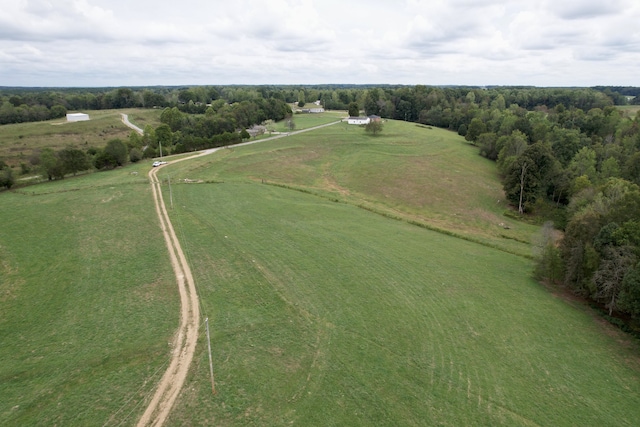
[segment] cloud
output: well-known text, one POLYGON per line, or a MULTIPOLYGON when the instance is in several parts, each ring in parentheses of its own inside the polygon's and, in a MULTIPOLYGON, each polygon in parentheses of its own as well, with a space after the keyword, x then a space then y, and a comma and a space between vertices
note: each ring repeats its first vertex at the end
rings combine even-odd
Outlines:
POLYGON ((322 83, 523 84, 556 85, 573 81, 601 83, 604 75, 615 77, 621 85, 635 83, 640 49, 640 2, 633 0, 544 0, 536 3, 517 0, 408 0, 395 2, 354 0, 346 3, 336 0, 238 0, 234 1, 186 0, 179 4, 144 0, 18 0, 6 3, 0 11, 0 79, 6 84, 37 85, 128 85, 133 84, 322 83))
POLYGON ((597 0, 566 0, 558 1, 548 1, 549 9, 563 19, 569 20, 594 18, 619 13, 622 9, 622 2, 619 0, 609 0, 605 1, 597 0))
POLYGON ((99 41, 107 41, 114 38, 108 24, 113 21, 113 15, 107 10, 89 4, 84 0, 78 0, 74 1, 64 0, 54 2, 39 0, 29 0, 21 2, 11 2, 3 6, 3 11, 0 17, 0 36, 3 40, 34 41, 44 42, 59 40, 67 40, 83 38, 99 41))

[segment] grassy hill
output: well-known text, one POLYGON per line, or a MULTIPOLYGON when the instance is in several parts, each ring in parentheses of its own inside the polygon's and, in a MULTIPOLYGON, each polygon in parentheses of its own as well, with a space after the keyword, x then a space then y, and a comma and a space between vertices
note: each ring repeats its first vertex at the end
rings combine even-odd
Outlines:
POLYGON ((188 385, 169 424, 272 425, 633 425, 640 414, 640 369, 637 344, 603 325, 583 310, 555 297, 530 279, 529 240, 535 229, 503 217, 504 204, 492 164, 452 133, 389 121, 382 137, 370 138, 359 128, 341 125, 244 148, 224 150, 210 157, 184 162, 164 170, 173 182, 174 219, 196 275, 204 313, 210 317, 218 395, 211 396, 207 357, 203 341, 188 385))
MULTIPOLYGON (((530 279, 530 240, 536 228, 504 217, 505 205, 493 165, 453 133, 391 120, 379 137, 367 136, 362 129, 343 124, 241 148, 224 149, 212 155, 171 165, 160 171, 166 201, 173 200, 172 219, 194 273, 204 315, 210 318, 217 395, 212 395, 204 329, 188 380, 167 425, 635 425, 640 415, 640 367, 638 343, 599 322, 586 309, 554 296, 530 279)), ((178 322, 177 293, 153 207, 143 165, 0 193, 0 218, 4 219, 0 242, 0 343, 0 425, 133 425, 169 355, 167 344, 178 322)))
POLYGON ((85 150, 90 147, 101 148, 111 139, 118 138, 126 140, 132 131, 120 121, 120 113, 127 113, 131 122, 142 128, 149 123, 154 127, 160 124, 159 119, 162 110, 144 109, 126 109, 122 110, 101 110, 89 111, 90 121, 67 123, 65 118, 46 121, 3 125, 0 134, 0 158, 8 164, 18 168, 21 162, 30 166, 29 161, 31 156, 43 148, 51 148, 57 151, 67 146, 71 146, 85 150))
POLYGON ((479 156, 476 147, 471 146, 455 133, 405 122, 387 121, 383 133, 375 137, 365 134, 362 128, 344 123, 312 132, 238 149, 228 149, 213 157, 206 157, 171 167, 171 173, 176 179, 266 182, 312 193, 319 196, 372 210, 376 212, 447 232, 510 252, 531 256, 530 242, 538 227, 513 220, 503 214, 508 210, 494 163, 479 156))

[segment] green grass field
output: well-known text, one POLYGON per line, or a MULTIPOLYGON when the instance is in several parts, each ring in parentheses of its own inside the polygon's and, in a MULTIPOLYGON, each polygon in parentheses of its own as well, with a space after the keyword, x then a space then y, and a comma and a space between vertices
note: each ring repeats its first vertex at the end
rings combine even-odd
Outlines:
POLYGON ((168 360, 168 344, 178 324, 179 303, 175 283, 154 211, 150 187, 145 176, 132 167, 108 173, 98 173, 77 178, 33 186, 0 194, 0 217, 3 223, 0 238, 0 387, 0 425, 117 425, 124 420, 131 426, 144 408, 143 401, 149 396, 168 360))
MULTIPOLYGON (((342 124, 169 165, 159 172, 174 225, 195 277, 203 314, 210 318, 217 394, 212 396, 204 328, 189 376, 167 425, 349 425, 475 425, 634 426, 640 418, 640 346, 580 305, 554 295, 529 278, 532 266, 529 241, 537 228, 507 218, 495 167, 454 133, 390 120, 379 137, 367 136, 363 129, 342 124)), ((0 302, 0 425, 134 425, 170 355, 168 344, 179 320, 177 289, 153 207, 146 163, 0 193, 0 302)))
POLYGON ((531 256, 530 242, 538 228, 503 215, 507 208, 494 163, 479 156, 476 147, 471 146, 456 134, 445 130, 388 120, 381 135, 374 137, 368 135, 359 127, 342 123, 315 131, 238 149, 228 149, 214 157, 206 157, 172 167, 171 172, 176 179, 267 182, 288 186, 354 205, 442 230, 525 256, 531 256))
POLYGON ((260 183, 231 183, 175 185, 173 217, 194 271, 204 311, 210 318, 218 395, 211 394, 205 341, 201 342, 191 377, 169 425, 509 425, 634 425, 640 410, 640 369, 636 344, 630 349, 619 344, 627 339, 595 321, 593 317, 557 298, 527 277, 532 264, 527 259, 303 193, 260 183))
MULTIPOLYGON (((307 113, 295 114, 292 116, 295 124, 295 130, 305 129, 343 119, 348 116, 347 111, 334 110, 336 111, 330 111, 320 114, 305 114, 307 113)), ((281 121, 276 123, 275 130, 278 132, 289 132, 286 121, 281 121)))
POLYGON ((97 110, 87 111, 90 116, 90 121, 67 123, 65 118, 48 121, 5 125, 0 127, 0 158, 10 165, 16 167, 22 162, 28 165, 31 155, 43 148, 51 148, 57 151, 68 146, 72 146, 83 149, 91 147, 102 148, 109 139, 119 138, 126 140, 132 131, 120 121, 120 113, 129 114, 129 118, 132 123, 142 128, 149 123, 154 127, 160 124, 159 119, 162 110, 154 109, 126 109, 124 110, 97 110))

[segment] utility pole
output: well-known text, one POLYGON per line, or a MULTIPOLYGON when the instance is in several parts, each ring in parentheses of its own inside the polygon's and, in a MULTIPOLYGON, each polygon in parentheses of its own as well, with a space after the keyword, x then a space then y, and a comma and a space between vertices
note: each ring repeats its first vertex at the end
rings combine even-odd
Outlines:
POLYGON ((208 320, 208 316, 207 318, 205 318, 206 331, 207 335, 208 353, 209 357, 210 373, 211 377, 212 391, 215 396, 216 393, 215 384, 213 371, 212 360, 211 350, 210 337, 208 320))
POLYGON ((172 192, 170 178, 170 174, 168 177, 168 181, 170 193, 170 203, 171 209, 173 209, 173 205, 172 192))

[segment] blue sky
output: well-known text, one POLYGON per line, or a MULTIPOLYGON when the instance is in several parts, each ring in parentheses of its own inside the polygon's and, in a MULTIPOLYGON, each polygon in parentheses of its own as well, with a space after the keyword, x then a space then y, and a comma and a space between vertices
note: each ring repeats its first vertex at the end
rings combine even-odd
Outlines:
POLYGON ((363 83, 370 84, 592 86, 597 85, 619 85, 640 86, 640 0, 417 0, 398 1, 278 0, 263 1, 241 0, 183 0, 177 3, 143 0, 3 0, 0 9, 0 86, 88 86, 363 83))

